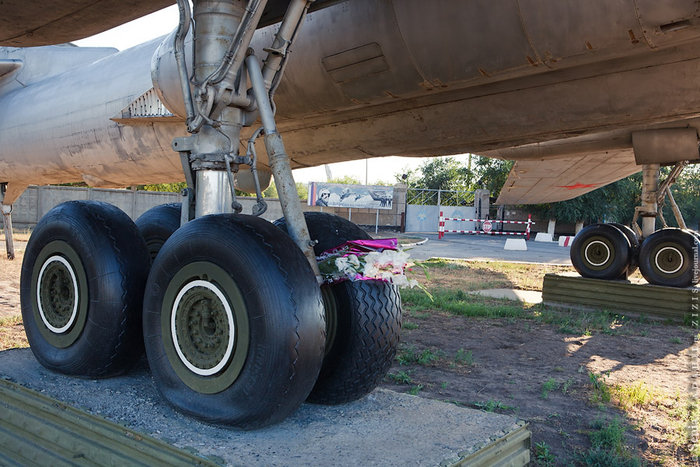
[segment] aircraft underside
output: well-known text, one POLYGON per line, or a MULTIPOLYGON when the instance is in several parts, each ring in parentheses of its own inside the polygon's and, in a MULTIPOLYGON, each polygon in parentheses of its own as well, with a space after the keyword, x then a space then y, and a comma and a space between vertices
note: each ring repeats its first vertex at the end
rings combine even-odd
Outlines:
MULTIPOLYGON (((7 230, 12 204, 28 185, 84 181, 93 186, 120 186, 186 180, 182 203, 156 207, 133 223, 121 210, 99 202, 65 202, 49 212, 35 228, 24 255, 21 285, 23 321, 32 350, 43 366, 83 377, 108 377, 128 370, 145 350, 154 379, 164 397, 180 411, 213 422, 255 429, 283 419, 305 400, 335 404, 357 399, 374 389, 391 365, 398 343, 402 310, 396 285, 382 280, 323 281, 317 256, 350 240, 369 240, 353 223, 321 213, 302 213, 291 169, 345 160, 393 155, 427 156, 470 152, 517 160, 501 196, 501 203, 524 203, 563 200, 644 169, 644 189, 638 231, 622 225, 592 225, 579 234, 572 247, 572 262, 582 275, 608 279, 626 278, 638 265, 650 283, 684 287, 698 283, 698 235, 685 229, 655 229, 659 201, 670 194, 668 186, 687 163, 699 160, 697 130, 700 125, 700 21, 695 2, 642 0, 613 2, 507 1, 338 1, 195 0, 192 12, 187 1, 179 0, 180 22, 173 34, 122 52, 64 46, 0 48, 0 194, 7 230), (267 209, 261 193, 273 176, 285 216, 273 225, 257 217, 267 209), (255 193, 258 201, 252 213, 242 213, 234 189, 255 193), (659 184, 660 164, 676 164, 671 178, 659 184)), ((80 27, 74 33, 57 23, 36 38, 20 27, 0 44, 23 46, 59 42, 88 32, 80 27)))

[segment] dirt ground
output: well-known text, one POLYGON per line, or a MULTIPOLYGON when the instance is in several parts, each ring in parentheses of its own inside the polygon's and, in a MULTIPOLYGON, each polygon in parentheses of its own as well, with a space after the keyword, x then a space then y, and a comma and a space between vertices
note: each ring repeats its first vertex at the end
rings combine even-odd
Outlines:
POLYGON ((594 403, 589 373, 601 374, 607 385, 624 384, 628 385, 642 381, 649 387, 670 396, 688 393, 690 381, 689 355, 693 337, 688 329, 674 326, 648 325, 627 334, 621 328, 618 334, 572 335, 562 334, 555 326, 514 319, 489 319, 459 317, 440 312, 433 312, 421 319, 412 319, 419 327, 403 332, 403 347, 421 354, 427 349, 442 357, 428 364, 394 364, 391 375, 407 375, 411 382, 400 382, 396 376, 388 377, 384 387, 501 413, 514 415, 530 423, 533 445, 544 442, 550 449, 556 465, 567 464, 575 459, 576 450, 583 451, 591 445, 588 439, 592 421, 620 417, 629 429, 625 444, 652 464, 675 465, 690 465, 694 460, 670 441, 675 434, 654 422, 653 411, 627 414, 622 410, 594 403), (545 391, 545 386, 551 379, 553 390, 545 391), (469 359, 458 358, 466 352, 471 352, 469 359))
MULTIPOLYGON (((655 465, 697 465, 688 450, 688 444, 679 439, 689 425, 680 413, 673 413, 689 395, 697 352, 694 341, 696 331, 692 327, 621 319, 607 330, 572 334, 561 326, 530 319, 510 318, 487 319, 461 316, 438 311, 416 312, 409 309, 405 313, 401 348, 396 362, 382 386, 398 391, 516 416, 530 423, 535 465, 555 465, 581 463, 579 455, 591 447, 590 434, 596 420, 619 420, 626 429, 624 443, 632 453, 655 465), (650 395, 647 401, 626 407, 615 401, 615 388, 647 388, 650 395), (608 402, 596 399, 598 383, 612 389, 614 401, 608 402), (547 456, 542 456, 541 446, 546 446, 547 456)), ((22 255, 20 250, 14 262, 0 257, 0 349, 27 346, 21 323, 19 296, 19 279, 22 255)))

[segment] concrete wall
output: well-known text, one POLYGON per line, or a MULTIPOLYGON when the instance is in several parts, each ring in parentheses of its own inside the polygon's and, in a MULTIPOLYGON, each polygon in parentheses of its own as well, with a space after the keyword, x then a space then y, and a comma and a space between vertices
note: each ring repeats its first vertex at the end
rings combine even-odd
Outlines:
MULTIPOLYGON (((73 200, 94 200, 107 202, 120 208, 134 220, 150 208, 162 204, 181 202, 180 193, 173 193, 111 189, 52 186, 30 186, 20 197, 13 206, 12 218, 15 229, 31 229, 50 209, 63 202, 73 200)), ((401 226, 405 208, 406 187, 398 184, 394 189, 394 198, 392 210, 379 210, 379 227, 396 229, 401 226)), ((301 202, 304 211, 323 211, 346 218, 351 217, 353 222, 367 226, 374 226, 377 218, 376 210, 360 209, 334 208, 308 207, 305 202, 301 202)), ((271 222, 284 216, 278 198, 265 198, 269 209, 261 216, 271 222)), ((255 202, 255 198, 238 198, 242 205, 244 214, 249 214, 255 202)))

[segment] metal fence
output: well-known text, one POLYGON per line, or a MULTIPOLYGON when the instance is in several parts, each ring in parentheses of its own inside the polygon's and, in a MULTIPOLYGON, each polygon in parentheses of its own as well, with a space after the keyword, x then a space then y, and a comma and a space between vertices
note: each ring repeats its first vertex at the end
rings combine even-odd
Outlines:
POLYGON ((413 188, 408 188, 407 195, 407 205, 438 206, 473 206, 474 202, 474 191, 443 190, 437 189, 413 188))

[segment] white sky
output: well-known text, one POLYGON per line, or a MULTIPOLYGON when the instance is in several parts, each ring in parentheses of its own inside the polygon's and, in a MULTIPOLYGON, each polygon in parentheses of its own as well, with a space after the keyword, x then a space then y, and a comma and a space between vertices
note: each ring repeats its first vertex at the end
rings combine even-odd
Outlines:
MULTIPOLYGON (((94 36, 73 42, 77 45, 85 47, 114 47, 120 50, 129 48, 159 36, 167 34, 177 27, 178 19, 178 6, 174 5, 94 36)), ((379 181, 395 182, 395 174, 401 175, 410 169, 418 168, 427 158, 392 157, 388 157, 344 162, 329 165, 331 173, 334 178, 341 178, 346 175, 354 177, 362 182, 371 184, 379 181)), ((326 171, 324 166, 294 170, 294 177, 297 182, 326 181, 326 171)), ((467 159, 468 155, 454 156, 464 163, 467 159)))

